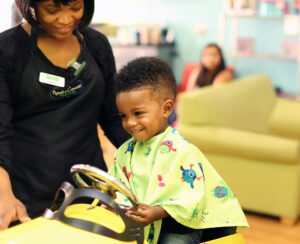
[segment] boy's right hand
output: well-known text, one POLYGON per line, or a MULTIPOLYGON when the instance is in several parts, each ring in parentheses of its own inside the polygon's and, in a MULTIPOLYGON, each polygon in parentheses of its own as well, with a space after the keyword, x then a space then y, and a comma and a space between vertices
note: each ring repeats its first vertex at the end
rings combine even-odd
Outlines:
POLYGON ((163 207, 156 205, 158 206, 152 206, 141 203, 140 203, 137 209, 130 210, 126 212, 127 217, 132 220, 138 222, 142 223, 146 226, 151 223, 157 220, 159 220, 169 216, 169 214, 165 211, 163 207))
POLYGON ((14 221, 18 220, 22 223, 30 220, 30 218, 27 213, 25 206, 17 199, 15 197, 12 192, 8 193, 7 191, 3 191, 1 192, 0 193, 0 231, 7 229, 10 223, 14 221))

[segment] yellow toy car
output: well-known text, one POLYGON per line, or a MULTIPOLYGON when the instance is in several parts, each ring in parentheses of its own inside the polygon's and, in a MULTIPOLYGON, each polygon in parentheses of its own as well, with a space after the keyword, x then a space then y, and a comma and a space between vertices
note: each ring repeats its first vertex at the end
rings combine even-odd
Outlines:
MULTIPOLYGON (((56 194, 52 207, 46 210, 42 216, 22 224, 12 227, 7 230, 0 233, 0 244, 60 244, 64 243, 81 244, 85 243, 100 244, 148 244, 144 239, 144 228, 143 224, 131 220, 126 216, 125 212, 129 207, 118 204, 114 201, 118 190, 127 197, 133 208, 137 207, 137 200, 134 194, 125 185, 121 183, 112 176, 95 167, 87 165, 80 164, 74 165, 71 169, 71 173, 75 182, 79 188, 76 188, 68 182, 64 182, 56 194), (92 204, 78 203, 78 201, 83 198, 91 199, 92 204), (98 206, 99 202, 111 208, 114 211, 98 206)), ((244 244, 242 233, 237 233, 232 235, 210 241, 204 243, 244 244)))
POLYGON ((81 164, 72 166, 71 171, 74 181, 81 188, 76 188, 65 181, 57 192, 53 205, 50 209, 46 209, 42 216, 22 224, 12 227, 7 230, 0 233, 0 243, 15 244, 51 244, 70 243, 75 244, 90 243, 121 244, 125 243, 130 244, 136 243, 137 244, 147 243, 144 239, 144 228, 143 224, 132 221, 125 214, 124 206, 121 206, 114 201, 117 191, 122 192, 129 200, 134 208, 138 205, 135 195, 124 185, 108 174, 98 168, 81 164), (92 204, 77 203, 81 198, 91 199, 92 204), (114 210, 112 211, 97 205, 101 202, 114 210), (90 184, 86 183, 88 179, 90 184))

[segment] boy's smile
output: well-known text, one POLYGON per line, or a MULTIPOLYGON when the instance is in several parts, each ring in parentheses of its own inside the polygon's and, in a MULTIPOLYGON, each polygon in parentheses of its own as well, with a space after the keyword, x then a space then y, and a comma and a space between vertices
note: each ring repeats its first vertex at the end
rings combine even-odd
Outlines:
POLYGON ((154 136, 164 132, 168 125, 167 120, 169 113, 164 108, 165 102, 159 102, 158 99, 153 97, 153 91, 150 89, 142 89, 140 90, 134 90, 126 92, 121 92, 117 94, 116 99, 116 104, 120 113, 122 120, 122 124, 123 128, 137 140, 140 141, 146 141, 150 139, 154 136))

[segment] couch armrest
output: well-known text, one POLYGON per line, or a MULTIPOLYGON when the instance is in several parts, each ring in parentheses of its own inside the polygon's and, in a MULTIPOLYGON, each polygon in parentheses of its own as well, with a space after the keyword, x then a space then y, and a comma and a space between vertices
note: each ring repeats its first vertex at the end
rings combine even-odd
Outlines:
POLYGON ((179 124, 177 128, 181 135, 200 149, 205 155, 205 152, 228 155, 253 159, 258 160, 264 160, 272 162, 277 162, 291 164, 298 163, 299 146, 299 142, 298 140, 283 138, 276 136, 256 133, 254 132, 238 130, 219 126, 199 126, 179 124))
POLYGON ((300 140, 300 102, 295 100, 284 99, 278 98, 275 106, 270 115, 268 124, 268 128, 271 133, 279 135, 285 137, 294 138, 300 140))

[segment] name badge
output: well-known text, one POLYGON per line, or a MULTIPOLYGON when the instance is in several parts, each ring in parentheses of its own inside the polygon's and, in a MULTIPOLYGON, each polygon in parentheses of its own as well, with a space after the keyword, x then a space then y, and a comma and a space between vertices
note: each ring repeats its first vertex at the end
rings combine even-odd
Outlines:
POLYGON ((46 84, 55 86, 60 87, 65 87, 65 78, 63 77, 58 76, 50 74, 44 73, 45 72, 40 72, 39 78, 39 82, 46 84))

